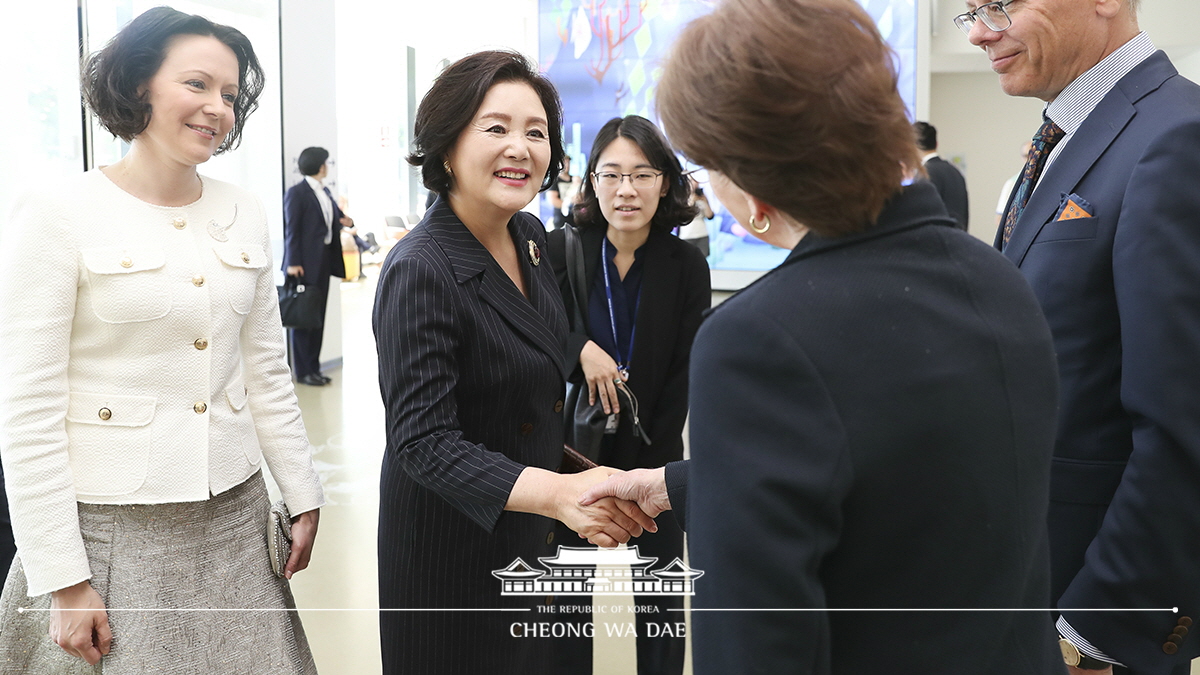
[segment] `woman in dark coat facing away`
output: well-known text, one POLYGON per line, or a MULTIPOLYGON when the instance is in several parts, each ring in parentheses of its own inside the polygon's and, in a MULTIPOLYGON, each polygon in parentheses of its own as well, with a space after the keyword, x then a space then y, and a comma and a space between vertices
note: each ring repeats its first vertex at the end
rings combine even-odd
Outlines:
MULTIPOLYGON (((714 195, 756 238, 791 251, 783 263, 709 313, 694 342, 691 378, 690 466, 642 471, 640 477, 659 475, 659 498, 641 501, 651 515, 666 501, 686 513, 690 567, 705 572, 696 582, 691 628, 694 674, 926 675, 1064 673, 1051 619, 1047 514, 1057 406, 1057 372, 1051 335, 1034 294, 1014 265, 988 245, 955 228, 932 184, 904 184, 920 166, 889 46, 856 0, 724 0, 713 13, 694 21, 680 36, 657 90, 658 111, 676 148, 709 171, 714 195)), ((609 483, 592 492, 636 496, 609 483)))
MULTIPOLYGON (((598 545, 615 546, 643 529, 612 500, 596 509, 577 505, 578 492, 609 473, 605 468, 574 475, 554 474, 562 455, 563 340, 567 326, 552 270, 542 259, 544 229, 536 218, 520 211, 560 173, 562 109, 553 86, 519 54, 492 50, 463 58, 443 71, 418 108, 412 163, 421 167, 425 185, 440 195, 420 224, 392 249, 381 270, 373 319, 386 421, 387 446, 382 469, 378 552, 383 668, 385 673, 496 674, 526 675, 545 671, 550 657, 545 641, 520 638, 512 629, 513 622, 528 621, 529 614, 494 611, 501 608, 530 610, 542 597, 501 595, 501 582, 491 574, 520 559, 532 564, 551 553, 555 518, 598 545)), ((652 529, 653 522, 629 505, 625 507, 652 529)))

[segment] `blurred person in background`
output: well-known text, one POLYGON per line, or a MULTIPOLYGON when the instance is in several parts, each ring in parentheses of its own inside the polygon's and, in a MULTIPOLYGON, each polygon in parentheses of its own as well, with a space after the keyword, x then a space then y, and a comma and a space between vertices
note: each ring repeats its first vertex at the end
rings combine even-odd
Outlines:
POLYGON ((924 166, 929 181, 934 185, 947 209, 959 229, 967 232, 969 221, 969 202, 966 181, 961 171, 953 164, 938 156, 938 140, 936 127, 926 122, 917 122, 913 124, 918 149, 923 153, 921 161, 924 166))
MULTIPOLYGON (((658 467, 683 458, 682 430, 687 416, 688 365, 692 341, 711 300, 710 271, 700 251, 671 234, 674 229, 691 220, 697 209, 688 203, 692 188, 663 133, 646 118, 634 115, 609 120, 598 132, 589 156, 581 203, 575 210, 584 265, 583 289, 573 289, 567 277, 566 232, 558 229, 548 235, 549 254, 569 317, 579 305, 586 330, 567 335, 566 361, 573 380, 587 385, 589 401, 601 400, 605 411, 616 416, 614 428, 603 436, 598 463, 620 469, 658 467), (631 410, 622 409, 616 390, 616 381, 626 383, 638 401, 638 416, 646 437, 634 431, 631 410)), ((657 613, 638 613, 638 672, 644 675, 682 673, 685 637, 648 636, 646 623, 661 622, 669 610, 683 608, 682 596, 635 596, 635 604, 658 607, 657 613)), ((645 535, 636 541, 640 555, 656 557, 664 564, 683 556, 683 533, 671 516, 658 523, 658 533, 645 535)), ((591 673, 591 639, 561 639, 553 642, 567 673, 591 673)), ((575 613, 573 619, 587 621, 591 613, 575 613)))
POLYGON ((710 237, 708 227, 708 221, 714 218, 715 214, 711 207, 703 188, 692 175, 688 175, 690 190, 689 204, 698 209, 691 222, 681 227, 679 231, 680 238, 697 247, 706 258, 710 253, 709 244, 710 237))
POLYGON ((580 191, 582 184, 581 178, 570 173, 570 155, 563 154, 563 167, 553 185, 546 192, 547 200, 554 210, 552 224, 552 229, 560 229, 566 224, 574 223, 573 214, 576 198, 580 191))
POLYGON ((324 386, 332 380, 321 373, 320 358, 324 329, 324 316, 331 277, 344 278, 346 274, 341 238, 342 228, 354 228, 353 220, 346 216, 328 188, 321 182, 327 177, 329 152, 322 147, 309 147, 302 151, 296 164, 304 179, 289 188, 284 197, 284 251, 282 267, 286 274, 305 284, 320 296, 321 325, 311 329, 291 329, 293 371, 297 382, 311 386, 324 386))

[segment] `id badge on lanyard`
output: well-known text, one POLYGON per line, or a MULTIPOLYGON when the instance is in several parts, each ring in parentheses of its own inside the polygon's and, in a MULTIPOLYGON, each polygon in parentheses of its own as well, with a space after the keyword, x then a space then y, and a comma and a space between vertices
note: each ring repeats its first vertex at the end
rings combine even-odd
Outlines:
MULTIPOLYGON (((621 352, 615 321, 615 314, 608 267, 609 261, 607 254, 607 236, 602 241, 602 265, 604 276, 606 295, 614 348, 617 353, 617 362, 618 370, 623 379, 627 380, 629 375, 629 358, 624 358, 621 352)), ((608 416, 604 434, 616 434, 619 424, 620 413, 613 413, 608 416)), ((636 318, 637 306, 635 303, 634 322, 630 332, 629 348, 632 353, 636 325, 636 318)), ((640 287, 637 299, 640 303, 640 287)))

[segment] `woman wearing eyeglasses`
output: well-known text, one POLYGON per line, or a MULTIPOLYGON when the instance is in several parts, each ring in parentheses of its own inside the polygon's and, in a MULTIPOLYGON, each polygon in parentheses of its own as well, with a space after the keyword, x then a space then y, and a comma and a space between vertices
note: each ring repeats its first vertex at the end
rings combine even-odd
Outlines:
MULTIPOLYGON (((566 361, 574 366, 572 382, 586 382, 589 398, 617 417, 614 431, 604 436, 598 461, 602 465, 626 469, 660 466, 683 457, 682 431, 687 412, 688 365, 691 343, 711 299, 709 269, 699 250, 670 234, 673 229, 691 221, 697 209, 689 204, 690 185, 662 132, 646 118, 634 115, 612 119, 600 129, 590 152, 580 206, 576 210, 585 270, 582 314, 587 331, 569 333, 566 346, 566 361), (629 413, 617 399, 617 380, 625 382, 638 401, 638 418, 651 443, 647 444, 634 428, 629 413)), ((638 613, 638 673, 681 673, 683 664, 684 638, 649 637, 644 622, 663 622, 668 608, 682 607, 681 597, 636 597, 636 605, 659 605, 659 613, 638 613)), ((660 565, 682 556, 682 533, 671 516, 660 519, 658 533, 642 535, 636 543, 642 557, 658 557, 660 565)), ((558 278, 568 316, 573 316, 577 303, 567 278, 565 231, 559 230, 548 235, 549 256, 558 278)), ((590 641, 560 640, 555 645, 572 664, 562 672, 591 673, 590 641)))

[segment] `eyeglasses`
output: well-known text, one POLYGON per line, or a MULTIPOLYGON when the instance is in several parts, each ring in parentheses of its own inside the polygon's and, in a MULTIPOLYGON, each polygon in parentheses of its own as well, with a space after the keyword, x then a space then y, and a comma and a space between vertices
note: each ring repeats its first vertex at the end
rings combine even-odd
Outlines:
POLYGON ((618 188, 626 177, 630 178, 631 185, 637 189, 651 188, 655 186, 659 177, 664 174, 661 172, 641 171, 629 174, 605 171, 592 173, 598 187, 610 189, 618 188))
POLYGON ((977 20, 981 19, 988 29, 999 32, 1007 30, 1012 25, 1012 21, 1005 8, 1016 0, 1002 0, 997 2, 992 2, 979 6, 973 11, 958 15, 953 20, 956 26, 965 34, 969 35, 977 20))

